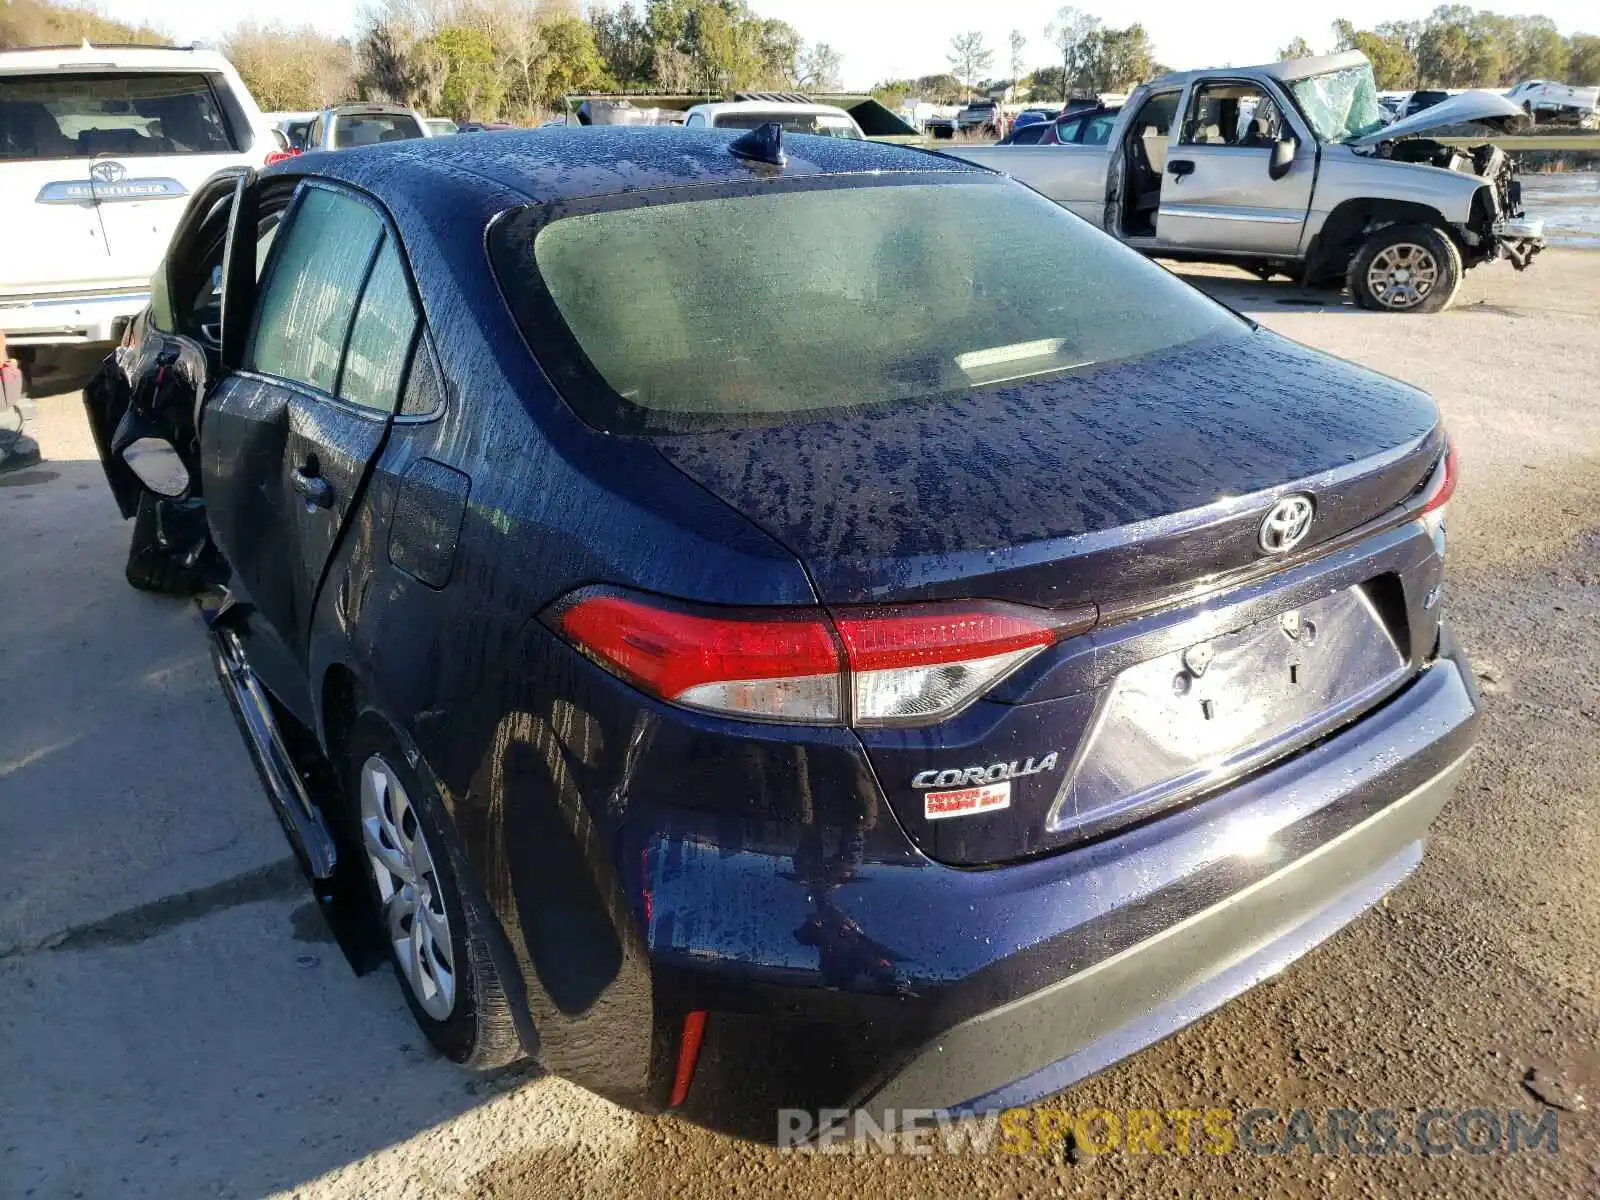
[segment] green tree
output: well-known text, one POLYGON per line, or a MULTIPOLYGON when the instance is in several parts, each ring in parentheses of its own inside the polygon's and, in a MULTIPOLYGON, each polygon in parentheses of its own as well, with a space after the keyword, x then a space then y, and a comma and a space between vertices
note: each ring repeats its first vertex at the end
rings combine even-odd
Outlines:
POLYGON ((1372 64, 1377 87, 1381 90, 1399 90, 1416 85, 1416 62, 1402 38, 1370 30, 1357 30, 1351 22, 1341 18, 1333 23, 1337 51, 1360 50, 1372 64))
POLYGON ((1486 82, 1493 83, 1500 79, 1509 55, 1491 22, 1492 14, 1475 12, 1464 5, 1440 5, 1426 19, 1415 53, 1421 82, 1442 87, 1469 87, 1486 82))
POLYGON ((1585 34, 1575 34, 1568 41, 1569 57, 1568 78, 1574 84, 1582 86, 1600 85, 1600 36, 1585 34))
POLYGON ((589 21, 592 40, 609 74, 620 87, 643 87, 652 83, 653 45, 647 20, 629 3, 625 2, 616 8, 596 6, 590 10, 589 21))
POLYGON ((965 99, 965 88, 961 81, 949 73, 920 76, 914 83, 914 90, 919 98, 932 103, 952 103, 965 99))
POLYGON ((1560 35, 1553 21, 1542 16, 1512 17, 1513 37, 1508 71, 1499 82, 1509 86, 1526 79, 1565 79, 1569 68, 1570 50, 1568 44, 1560 35))
POLYGON ((1084 52, 1079 82, 1089 92, 1125 91, 1155 76, 1157 68, 1150 50, 1148 34, 1141 24, 1135 23, 1124 29, 1099 28, 1090 34, 1084 52))
POLYGON ((359 99, 388 101, 412 105, 427 111, 435 110, 444 72, 444 62, 435 56, 424 54, 419 40, 409 30, 396 22, 380 20, 368 28, 357 44, 356 94, 359 99))
POLYGON ((451 25, 443 28, 426 40, 423 53, 442 63, 442 80, 437 107, 439 112, 455 120, 491 119, 499 115, 505 94, 505 86, 493 44, 488 34, 479 29, 463 25, 451 25))
POLYGON ((596 90, 608 86, 609 78, 605 64, 596 47, 590 26, 577 15, 560 14, 542 19, 538 24, 544 49, 540 63, 538 99, 545 108, 559 108, 568 93, 596 90))
POLYGON ((1297 36, 1286 46, 1279 49, 1278 56, 1279 61, 1313 57, 1315 53, 1305 38, 1297 36))
POLYGON ((888 109, 897 110, 916 94, 916 81, 908 79, 893 79, 877 82, 870 90, 870 94, 888 109))

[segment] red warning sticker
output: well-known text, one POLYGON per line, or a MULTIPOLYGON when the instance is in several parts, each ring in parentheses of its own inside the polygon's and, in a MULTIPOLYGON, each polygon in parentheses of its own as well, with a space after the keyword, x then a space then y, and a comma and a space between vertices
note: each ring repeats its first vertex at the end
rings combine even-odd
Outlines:
POLYGON ((1009 808, 1011 783, 1006 781, 989 785, 925 793, 925 817, 930 820, 969 815, 987 811, 1009 808))

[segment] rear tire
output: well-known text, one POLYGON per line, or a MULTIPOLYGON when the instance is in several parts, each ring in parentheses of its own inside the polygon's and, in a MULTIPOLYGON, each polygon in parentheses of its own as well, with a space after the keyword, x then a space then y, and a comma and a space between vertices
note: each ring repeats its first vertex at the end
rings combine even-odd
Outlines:
POLYGON ((493 920, 466 897, 459 883, 460 862, 442 802, 411 766, 398 743, 381 721, 369 715, 356 724, 343 761, 360 868, 367 880, 383 939, 412 1015, 431 1043, 447 1058, 470 1069, 484 1071, 503 1067, 524 1056, 508 1000, 490 951, 485 922, 493 920))
POLYGON ((1437 226, 1421 223, 1388 225, 1370 234, 1350 262, 1346 282, 1358 307, 1383 312, 1436 313, 1448 307, 1459 288, 1464 271, 1460 253, 1453 240, 1437 226))
POLYGON ((195 594, 199 586, 193 571, 176 560, 170 550, 161 544, 158 532, 158 497, 148 492, 141 492, 138 509, 134 519, 125 571, 127 582, 136 589, 161 594, 186 597, 195 594))

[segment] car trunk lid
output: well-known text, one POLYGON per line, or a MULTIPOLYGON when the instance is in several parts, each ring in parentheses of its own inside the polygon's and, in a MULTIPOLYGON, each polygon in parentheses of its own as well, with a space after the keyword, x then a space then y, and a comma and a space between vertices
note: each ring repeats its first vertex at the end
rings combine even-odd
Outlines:
POLYGON ((917 844, 940 860, 976 866, 1057 848, 1154 813, 1352 719, 1396 687, 1412 670, 1404 601, 1393 602, 1394 579, 1368 579, 1360 556, 1336 582, 1308 586, 1303 565, 1401 504, 1428 479, 1444 444, 1432 401, 1407 386, 1260 331, 1197 343, 1096 369, 792 426, 658 437, 666 458, 794 551, 828 606, 986 597, 1057 609, 1099 608, 1099 628, 1051 648, 966 711, 932 726, 863 729, 860 734, 889 803, 917 844), (1278 560, 1260 547, 1262 519, 1277 500, 1300 492, 1311 497, 1315 514, 1300 553, 1278 560), (1296 583, 1277 593, 1259 577, 1281 563, 1296 583))
POLYGON ((928 402, 909 403, 787 426, 660 436, 655 443, 668 460, 783 543, 803 561, 823 602, 852 603, 985 597, 1051 607, 1113 604, 1259 562, 1258 525, 1273 497, 1298 489, 1312 493, 1317 513, 1305 547, 1332 540, 1399 502, 1421 482, 1440 452, 1436 409, 1425 393, 1259 330, 1200 342, 1127 361, 928 402))

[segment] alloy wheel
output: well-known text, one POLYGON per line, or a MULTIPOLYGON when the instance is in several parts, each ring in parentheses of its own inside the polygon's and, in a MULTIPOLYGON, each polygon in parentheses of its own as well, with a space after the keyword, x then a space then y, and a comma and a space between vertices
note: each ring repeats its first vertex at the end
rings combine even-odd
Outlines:
POLYGON ((403 785, 381 755, 371 756, 363 766, 360 775, 360 794, 362 839, 378 890, 385 930, 402 973, 418 1003, 430 1017, 442 1021, 451 1017, 456 993, 456 972, 450 922, 430 848, 418 814, 403 785))
POLYGON ((1413 243, 1396 243, 1381 250, 1373 259, 1367 271, 1366 280, 1369 291, 1383 306, 1394 309, 1409 309, 1421 303, 1433 289, 1438 280, 1439 268, 1434 255, 1426 247, 1413 243))

